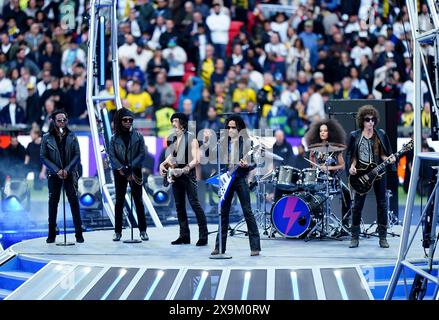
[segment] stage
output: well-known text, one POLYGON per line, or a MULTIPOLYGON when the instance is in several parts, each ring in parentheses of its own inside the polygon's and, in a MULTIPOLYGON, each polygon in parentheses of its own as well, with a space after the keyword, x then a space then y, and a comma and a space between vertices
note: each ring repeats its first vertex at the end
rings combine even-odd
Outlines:
MULTIPOLYGON (((210 234, 208 247, 196 247, 198 227, 191 224, 192 244, 174 246, 169 243, 178 237, 178 226, 148 229, 149 241, 133 244, 112 241, 113 230, 84 233, 85 243, 65 247, 45 243, 45 238, 38 238, 15 244, 4 253, 28 263, 40 263, 43 268, 28 277, 24 284, 5 299, 167 299, 197 300, 216 299, 260 300, 283 299, 359 300, 375 299, 371 290, 385 285, 385 280, 378 270, 385 266, 388 278, 397 259, 400 238, 389 236, 390 249, 379 248, 377 237, 361 238, 359 248, 349 249, 349 236, 342 241, 317 239, 306 242, 300 239, 272 238, 261 235, 261 256, 251 257, 248 239, 242 232, 228 237, 226 253, 233 258, 225 260, 214 260, 209 258, 217 233, 210 234)), ((422 257, 422 246, 417 250, 409 253, 409 257, 422 257)), ((122 240, 130 238, 130 230, 124 230, 122 240)), ((394 226, 392 231, 399 234, 402 226, 394 226)), ((67 241, 74 241, 74 234, 68 234, 67 241)), ((217 225, 209 225, 209 231, 216 231, 217 225)), ((63 242, 63 236, 59 235, 56 242, 63 242)), ((138 238, 138 230, 133 233, 138 238)))

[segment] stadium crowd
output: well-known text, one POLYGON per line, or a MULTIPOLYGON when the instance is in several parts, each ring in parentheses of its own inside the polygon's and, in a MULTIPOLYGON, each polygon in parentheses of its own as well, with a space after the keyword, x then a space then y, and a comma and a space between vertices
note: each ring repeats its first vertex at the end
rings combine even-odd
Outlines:
MULTIPOLYGON (((249 128, 270 128, 283 131, 286 136, 303 136, 311 123, 326 117, 325 102, 331 99, 393 99, 397 101, 400 126, 411 127, 413 122, 413 94, 414 90, 411 51, 412 39, 407 8, 402 0, 200 0, 186 1, 178 0, 120 0, 118 12, 118 55, 120 67, 120 93, 123 105, 132 111, 137 118, 151 120, 154 124, 154 134, 165 138, 171 130, 170 116, 179 110, 197 122, 197 129, 207 128, 218 129, 221 125, 219 114, 231 112, 246 112, 243 116, 249 128)), ((48 131, 50 115, 56 109, 65 109, 69 115, 69 125, 88 125, 85 87, 89 23, 88 10, 90 2, 85 0, 0 0, 0 125, 4 130, 22 125, 33 128, 33 136, 48 131), (74 13, 74 23, 65 17, 74 13)), ((422 117, 423 126, 430 126, 430 97, 425 82, 421 86, 424 93, 422 117)), ((420 28, 426 30, 432 27, 425 1, 421 1, 419 12, 420 28)), ((112 80, 107 80, 101 94, 114 93, 112 80)), ((423 48, 428 61, 433 61, 431 47, 426 44, 423 48)), ((115 104, 110 101, 103 104, 112 114, 115 110, 115 104)), ((112 62, 107 56, 108 71, 112 62)), ((0 149, 3 155, 7 155, 7 150, 0 149)))

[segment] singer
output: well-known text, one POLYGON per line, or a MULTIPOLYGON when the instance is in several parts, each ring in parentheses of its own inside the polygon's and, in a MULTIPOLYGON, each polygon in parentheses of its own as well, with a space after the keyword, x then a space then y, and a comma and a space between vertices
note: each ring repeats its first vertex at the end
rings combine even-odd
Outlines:
POLYGON ((79 144, 76 135, 68 129, 67 124, 68 120, 66 111, 61 110, 55 110, 51 116, 50 131, 43 136, 41 145, 40 154, 41 161, 47 168, 49 196, 49 203, 48 236, 45 242, 50 243, 55 242, 56 232, 57 209, 60 198, 63 183, 71 209, 75 231, 75 235, 77 243, 83 243, 84 239, 82 234, 81 221, 77 191, 77 182, 79 177, 78 168, 80 161, 80 153, 79 144))
POLYGON ((114 177, 116 193, 115 214, 115 232, 113 237, 113 241, 120 241, 122 232, 122 226, 123 208, 128 182, 130 184, 132 195, 136 209, 141 240, 146 242, 149 238, 146 232, 147 224, 146 226, 145 212, 142 199, 142 163, 146 156, 144 140, 141 134, 132 128, 133 121, 134 117, 132 112, 125 108, 121 108, 116 113, 113 120, 115 132, 111 139, 109 149, 109 155, 114 177))

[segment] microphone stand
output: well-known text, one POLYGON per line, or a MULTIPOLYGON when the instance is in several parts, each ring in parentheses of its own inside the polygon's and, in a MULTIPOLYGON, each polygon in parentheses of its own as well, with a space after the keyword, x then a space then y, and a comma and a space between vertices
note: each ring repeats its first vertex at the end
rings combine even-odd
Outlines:
POLYGON ((222 184, 221 179, 220 152, 220 145, 222 141, 219 136, 217 140, 217 161, 218 183, 218 200, 217 207, 218 221, 219 219, 218 226, 218 230, 219 250, 219 254, 215 255, 210 255, 209 258, 212 259, 230 259, 233 257, 222 253, 222 222, 221 205, 222 207, 221 198, 221 190, 222 184))
MULTIPOLYGON (((140 243, 143 242, 139 239, 134 239, 133 230, 134 219, 133 212, 133 193, 132 195, 133 190, 133 186, 135 182, 132 178, 130 182, 129 180, 128 182, 130 186, 130 216, 131 216, 133 220, 131 223, 131 239, 124 240, 123 243, 140 243)), ((129 145, 130 149, 130 165, 131 171, 133 170, 132 163, 132 150, 133 146, 131 142, 132 140, 132 130, 130 133, 130 141, 129 145)))
MULTIPOLYGON (((63 214, 64 232, 64 242, 58 243, 55 244, 58 246, 72 246, 76 244, 72 242, 67 242, 67 240, 66 233, 67 235, 66 228, 66 221, 65 202, 65 187, 64 182, 65 184, 65 178, 62 178, 62 187, 63 205, 63 214)), ((65 171, 64 170, 64 165, 63 163, 63 167, 61 170, 65 171)), ((65 152, 65 150, 61 150, 64 152, 65 152)))

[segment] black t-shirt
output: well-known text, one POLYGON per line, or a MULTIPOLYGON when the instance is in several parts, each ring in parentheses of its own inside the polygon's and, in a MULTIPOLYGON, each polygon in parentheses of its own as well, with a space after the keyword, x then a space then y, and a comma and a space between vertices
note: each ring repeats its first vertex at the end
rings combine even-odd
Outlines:
POLYGON ((26 149, 26 153, 30 158, 29 166, 33 169, 38 170, 41 168, 40 155, 40 148, 41 144, 42 143, 38 144, 33 141, 31 142, 30 142, 26 149))

